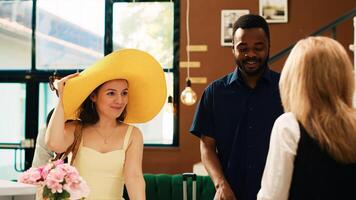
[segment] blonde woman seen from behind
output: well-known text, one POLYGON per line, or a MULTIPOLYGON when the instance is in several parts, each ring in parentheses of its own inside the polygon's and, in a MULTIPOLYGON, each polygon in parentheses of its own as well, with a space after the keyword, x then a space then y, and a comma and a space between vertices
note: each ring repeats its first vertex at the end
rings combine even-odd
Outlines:
POLYGON ((272 131, 269 151, 260 189, 257 200, 280 200, 291 199, 295 200, 336 199, 356 199, 356 193, 354 189, 356 177, 356 112, 352 105, 352 100, 354 89, 354 82, 353 69, 350 59, 341 44, 331 38, 323 37, 309 37, 298 42, 291 52, 283 68, 279 85, 284 109, 286 113, 280 116, 276 121, 272 131))

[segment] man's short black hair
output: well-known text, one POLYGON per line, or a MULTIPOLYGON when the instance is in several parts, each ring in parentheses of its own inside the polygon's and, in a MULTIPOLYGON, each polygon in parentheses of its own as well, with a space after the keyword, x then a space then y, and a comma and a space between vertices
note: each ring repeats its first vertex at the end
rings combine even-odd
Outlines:
POLYGON ((258 15, 251 14, 247 14, 238 18, 238 20, 234 23, 233 28, 233 30, 232 37, 234 41, 234 36, 237 29, 240 28, 244 29, 255 28, 262 28, 264 31, 267 37, 268 41, 269 44, 270 42, 270 35, 268 23, 266 21, 262 16, 258 15))

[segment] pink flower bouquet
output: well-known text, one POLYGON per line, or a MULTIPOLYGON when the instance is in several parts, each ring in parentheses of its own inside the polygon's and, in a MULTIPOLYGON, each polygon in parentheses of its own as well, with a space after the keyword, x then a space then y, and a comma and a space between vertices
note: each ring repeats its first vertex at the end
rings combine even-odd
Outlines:
POLYGON ((86 183, 80 176, 77 170, 72 166, 68 164, 64 164, 62 160, 51 162, 44 166, 36 168, 31 168, 24 172, 19 178, 19 182, 36 185, 43 189, 42 196, 43 199, 55 200, 64 199, 85 199, 89 193, 89 189, 86 183))

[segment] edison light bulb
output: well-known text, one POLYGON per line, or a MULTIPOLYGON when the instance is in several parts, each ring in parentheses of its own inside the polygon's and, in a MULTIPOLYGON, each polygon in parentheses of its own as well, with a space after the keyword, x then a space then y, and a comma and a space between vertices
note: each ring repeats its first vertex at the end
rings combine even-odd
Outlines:
POLYGON ((196 93, 192 90, 191 85, 191 84, 190 80, 187 81, 187 85, 186 87, 182 92, 180 97, 183 104, 188 105, 188 106, 192 105, 197 101, 197 97, 196 93))

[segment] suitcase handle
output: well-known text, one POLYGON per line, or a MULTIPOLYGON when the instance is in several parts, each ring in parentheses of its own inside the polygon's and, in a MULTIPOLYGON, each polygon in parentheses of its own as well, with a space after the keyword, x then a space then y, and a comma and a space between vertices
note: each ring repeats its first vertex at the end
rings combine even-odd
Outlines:
POLYGON ((196 200, 196 181, 197 175, 194 173, 184 173, 182 174, 183 182, 183 200, 187 200, 188 199, 187 196, 187 180, 190 178, 192 178, 192 187, 193 185, 192 192, 192 200, 196 200))
POLYGON ((197 175, 194 173, 184 173, 182 174, 183 178, 183 182, 184 181, 188 180, 188 178, 192 178, 193 181, 197 181, 196 180, 197 175))

